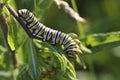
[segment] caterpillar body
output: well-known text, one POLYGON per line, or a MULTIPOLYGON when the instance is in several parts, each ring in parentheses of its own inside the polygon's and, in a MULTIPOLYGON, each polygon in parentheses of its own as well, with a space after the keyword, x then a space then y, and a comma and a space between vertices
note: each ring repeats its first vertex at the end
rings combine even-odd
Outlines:
POLYGON ((52 42, 53 45, 60 44, 58 45, 62 45, 64 46, 64 50, 67 54, 68 57, 74 59, 76 58, 76 54, 82 54, 82 51, 81 51, 79 46, 78 45, 74 40, 74 39, 71 38, 68 34, 64 33, 63 33, 60 31, 54 30, 50 28, 47 27, 38 21, 36 17, 35 17, 33 13, 26 9, 22 9, 18 10, 18 13, 19 17, 23 19, 25 23, 27 28, 28 28, 34 37, 42 37, 43 41, 48 41, 52 42))

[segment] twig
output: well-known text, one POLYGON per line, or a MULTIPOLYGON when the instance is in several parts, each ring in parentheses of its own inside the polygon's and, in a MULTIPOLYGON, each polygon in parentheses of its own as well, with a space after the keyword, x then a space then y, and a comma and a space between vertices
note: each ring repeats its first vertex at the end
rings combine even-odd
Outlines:
POLYGON ((28 30, 30 29, 27 29, 26 25, 20 18, 17 13, 10 5, 6 5, 6 6, 8 10, 14 17, 19 23, 23 28, 28 35, 29 37, 33 38, 34 37, 30 31, 28 30))
POLYGON ((15 51, 12 51, 8 43, 7 38, 8 31, 8 27, 6 23, 5 16, 2 9, 3 9, 4 4, 2 3, 0 3, 0 23, 2 31, 4 36, 5 42, 6 48, 7 46, 8 51, 10 51, 12 57, 12 61, 15 69, 16 68, 18 67, 18 64, 15 51))
POLYGON ((27 28, 25 23, 22 21, 18 15, 18 14, 10 5, 6 5, 6 6, 8 10, 19 23, 25 31, 30 38, 34 38, 39 40, 43 40, 43 38, 40 38, 36 36, 33 36, 29 29, 27 28))

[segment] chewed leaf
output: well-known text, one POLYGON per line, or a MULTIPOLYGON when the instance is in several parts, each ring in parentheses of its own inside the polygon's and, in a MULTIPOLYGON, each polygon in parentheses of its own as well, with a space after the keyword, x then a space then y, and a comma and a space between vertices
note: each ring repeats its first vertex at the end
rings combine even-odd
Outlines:
POLYGON ((115 47, 120 46, 119 43, 120 45, 120 32, 113 32, 109 33, 102 33, 90 35, 86 37, 83 41, 84 41, 86 46, 90 49, 92 49, 93 52, 94 50, 97 51, 95 50, 107 49, 115 47))

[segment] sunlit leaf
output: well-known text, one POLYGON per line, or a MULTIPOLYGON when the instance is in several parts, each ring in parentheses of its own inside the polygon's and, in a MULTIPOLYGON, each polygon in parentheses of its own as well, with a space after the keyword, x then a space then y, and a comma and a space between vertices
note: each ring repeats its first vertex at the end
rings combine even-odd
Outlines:
POLYGON ((15 45, 13 40, 11 36, 9 34, 8 37, 8 42, 10 46, 11 50, 15 50, 15 45))
POLYGON ((120 42, 120 32, 113 32, 109 33, 102 33, 90 35, 86 37, 83 41, 84 43, 85 41, 85 45, 90 49, 93 51, 99 51, 97 50, 101 51, 99 50, 109 49, 115 47, 120 46, 119 44, 120 42))

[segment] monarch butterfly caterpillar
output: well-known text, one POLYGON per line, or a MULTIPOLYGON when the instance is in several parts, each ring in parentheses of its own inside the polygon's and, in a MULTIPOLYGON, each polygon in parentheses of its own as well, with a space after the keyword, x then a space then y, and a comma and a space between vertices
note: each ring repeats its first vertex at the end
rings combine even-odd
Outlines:
POLYGON ((47 27, 38 21, 36 17, 34 17, 34 14, 28 10, 26 9, 20 9, 22 10, 18 10, 18 14, 20 18, 21 17, 24 21, 26 25, 26 26, 30 31, 34 37, 42 37, 43 41, 51 41, 53 45, 60 44, 58 45, 62 45, 64 46, 64 50, 67 54, 68 57, 74 59, 76 58, 76 54, 82 54, 82 53, 79 46, 77 44, 74 40, 75 39, 72 39, 69 35, 56 30, 54 30, 50 28, 47 27))

